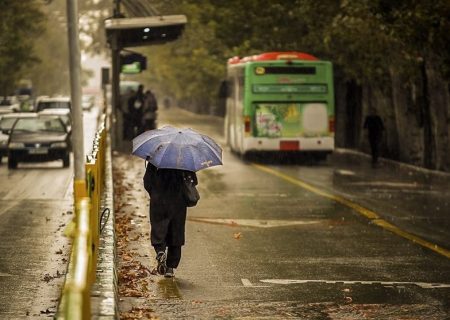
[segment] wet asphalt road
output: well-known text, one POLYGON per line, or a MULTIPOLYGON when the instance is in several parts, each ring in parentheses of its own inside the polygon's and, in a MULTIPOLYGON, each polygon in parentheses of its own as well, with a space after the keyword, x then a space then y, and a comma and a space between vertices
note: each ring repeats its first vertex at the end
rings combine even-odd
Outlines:
MULTIPOLYGON (((9 170, 4 158, 0 168, 0 319, 32 319, 44 317, 52 317, 55 313, 67 265, 67 260, 70 247, 68 240, 63 235, 64 226, 72 219, 73 202, 72 197, 73 160, 70 168, 62 168, 62 161, 56 161, 44 163, 26 164, 19 163, 18 170, 9 170)), ((95 130, 98 111, 94 110, 84 114, 85 150, 89 152, 95 130)))
MULTIPOLYGON (((408 171, 391 170, 387 165, 373 170, 367 160, 354 163, 333 156, 327 163, 315 164, 263 158, 244 161, 224 149, 224 166, 207 169, 198 173, 201 200, 195 208, 188 209, 187 242, 183 250, 183 257, 174 281, 158 277, 154 277, 154 298, 141 303, 151 306, 162 319, 263 318, 274 319, 445 319, 450 317, 450 259, 445 253, 450 248, 449 227, 449 180, 431 181, 425 177, 408 171), (410 237, 413 233, 429 244, 443 247, 444 255, 417 244, 410 237), (392 232, 384 227, 389 222, 399 227, 392 232), (368 219, 363 213, 376 214, 377 219, 368 219)), ((159 125, 168 124, 192 127, 212 136, 224 145, 220 119, 204 116, 193 116, 181 110, 161 111, 159 125)), ((129 201, 148 209, 145 195, 129 201)), ((141 183, 140 179, 143 169, 139 167, 141 172, 134 172, 136 185, 141 183)))

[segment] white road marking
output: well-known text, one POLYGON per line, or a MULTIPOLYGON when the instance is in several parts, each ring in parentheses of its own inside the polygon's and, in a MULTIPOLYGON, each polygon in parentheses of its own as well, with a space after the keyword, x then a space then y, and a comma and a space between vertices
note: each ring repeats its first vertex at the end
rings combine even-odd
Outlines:
POLYGON ((6 273, 4 273, 0 272, 0 277, 8 277, 13 276, 13 275, 6 273))
POLYGON ((450 284, 438 283, 414 282, 408 282, 386 281, 361 281, 339 280, 306 280, 284 279, 264 279, 259 282, 285 285, 294 284, 320 283, 331 284, 345 284, 352 285, 357 284, 370 285, 395 286, 415 285, 420 287, 424 289, 443 288, 450 288, 450 284))
POLYGON ((242 282, 244 286, 252 286, 252 283, 247 279, 241 279, 242 282))
POLYGON ((244 287, 271 287, 268 285, 254 285, 249 281, 251 280, 245 279, 241 279, 241 281, 244 287))
POLYGON ((366 182, 359 182, 347 183, 350 185, 366 186, 377 187, 393 187, 412 188, 417 188, 421 186, 419 184, 415 182, 411 183, 395 182, 381 181, 368 181, 366 182))
POLYGON ((344 175, 351 176, 355 175, 355 172, 348 170, 336 170, 336 174, 337 173, 341 175, 344 175))
POLYGON ((288 197, 288 194, 284 193, 259 193, 243 192, 239 192, 237 193, 228 193, 226 194, 230 196, 243 197, 259 197, 263 198, 268 197, 279 197, 284 198, 288 197))
POLYGON ((323 223, 323 220, 269 220, 247 219, 225 219, 203 218, 199 218, 191 217, 187 219, 191 221, 219 224, 234 226, 259 227, 257 228, 268 228, 288 226, 303 225, 307 225, 318 224, 323 223))

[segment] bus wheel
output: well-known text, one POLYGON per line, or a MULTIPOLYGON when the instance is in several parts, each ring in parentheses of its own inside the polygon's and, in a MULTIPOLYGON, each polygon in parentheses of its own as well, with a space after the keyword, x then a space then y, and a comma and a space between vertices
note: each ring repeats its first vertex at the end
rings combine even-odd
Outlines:
POLYGON ((318 162, 323 162, 327 160, 327 153, 316 153, 318 154, 314 154, 314 156, 313 156, 315 161, 318 162))
POLYGON ((239 153, 240 159, 243 161, 251 161, 253 160, 254 162, 254 156, 252 156, 252 153, 247 151, 248 152, 245 152, 239 153))

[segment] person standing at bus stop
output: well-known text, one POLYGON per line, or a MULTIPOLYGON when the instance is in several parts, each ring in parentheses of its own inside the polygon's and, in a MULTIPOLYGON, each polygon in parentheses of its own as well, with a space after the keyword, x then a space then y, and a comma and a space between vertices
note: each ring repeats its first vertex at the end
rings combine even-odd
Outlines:
POLYGON ((364 123, 364 129, 367 129, 368 133, 368 138, 371 150, 372 161, 372 165, 374 168, 378 164, 379 150, 381 141, 383 136, 384 126, 383 122, 381 118, 376 112, 377 111, 371 108, 369 115, 366 116, 364 123))
POLYGON ((156 129, 156 125, 157 111, 158 107, 156 98, 154 94, 149 90, 146 90, 144 97, 143 114, 142 123, 143 129, 142 127, 142 132, 149 130, 156 129))
POLYGON ((131 136, 134 137, 142 132, 142 118, 143 114, 144 96, 144 85, 139 85, 138 89, 135 95, 129 98, 128 104, 128 108, 130 120, 131 132, 131 136))

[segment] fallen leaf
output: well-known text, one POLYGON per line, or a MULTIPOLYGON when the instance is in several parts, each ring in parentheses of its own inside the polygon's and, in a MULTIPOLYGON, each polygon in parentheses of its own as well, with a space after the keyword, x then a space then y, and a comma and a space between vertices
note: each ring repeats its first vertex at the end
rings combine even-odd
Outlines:
POLYGON ((45 274, 43 280, 43 281, 47 282, 47 283, 53 279, 54 278, 49 275, 51 274, 45 274))
POLYGON ((234 238, 238 240, 242 237, 242 233, 240 232, 236 233, 234 233, 234 238))

